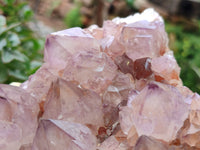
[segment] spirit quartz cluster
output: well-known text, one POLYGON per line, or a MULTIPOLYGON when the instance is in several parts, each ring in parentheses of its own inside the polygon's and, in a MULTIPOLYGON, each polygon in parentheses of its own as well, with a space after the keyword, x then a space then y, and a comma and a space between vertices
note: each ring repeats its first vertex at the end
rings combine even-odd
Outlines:
POLYGON ((116 18, 112 20, 105 21, 102 28, 100 28, 94 25, 86 29, 77 28, 73 28, 53 33, 48 36, 46 41, 44 53, 44 63, 40 69, 19 87, 15 87, 8 85, 0 85, 0 149, 5 150, 187 150, 196 150, 200 149, 200 96, 182 85, 182 81, 179 77, 180 69, 173 55, 173 53, 168 47, 168 38, 165 31, 163 19, 152 9, 147 9, 143 13, 130 16, 126 18, 116 18))

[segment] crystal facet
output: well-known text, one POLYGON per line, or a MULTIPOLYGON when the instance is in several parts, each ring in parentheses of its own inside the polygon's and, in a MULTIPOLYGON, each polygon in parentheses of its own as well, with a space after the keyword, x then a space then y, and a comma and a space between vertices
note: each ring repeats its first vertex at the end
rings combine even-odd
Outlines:
POLYGON ((26 144, 32 143, 38 123, 37 122, 37 116, 39 111, 39 107, 35 98, 22 89, 13 86, 0 84, 0 138, 0 148, 3 149, 8 150, 17 148, 18 150, 21 145, 26 144))
POLYGON ((103 118, 102 103, 100 98, 99 95, 92 91, 80 88, 80 87, 72 82, 69 82, 62 79, 58 79, 57 81, 53 82, 53 83, 48 93, 47 97, 47 101, 44 106, 44 113, 42 117, 42 118, 49 119, 56 119, 70 121, 80 123, 86 125, 91 126, 97 130, 100 126, 103 126, 103 118))
POLYGON ((96 150, 96 138, 92 133, 89 128, 80 124, 75 123, 66 121, 57 120, 53 120, 49 119, 50 120, 42 120, 40 121, 38 129, 36 133, 36 136, 33 143, 32 150, 59 150, 67 149, 70 150, 96 150))

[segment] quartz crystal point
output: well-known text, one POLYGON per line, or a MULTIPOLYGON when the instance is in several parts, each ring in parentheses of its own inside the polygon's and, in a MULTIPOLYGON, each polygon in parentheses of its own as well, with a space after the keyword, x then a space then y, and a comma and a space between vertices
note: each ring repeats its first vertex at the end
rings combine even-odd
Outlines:
POLYGON ((44 57, 44 63, 40 69, 19 87, 15 87, 6 85, 0 85, 0 149, 7 150, 101 150, 196 150, 200 149, 200 96, 182 85, 180 77, 180 69, 173 55, 173 53, 168 47, 168 39, 165 31, 163 19, 152 9, 148 9, 143 12, 123 18, 115 18, 111 20, 104 21, 103 27, 93 25, 86 29, 82 29, 77 27, 52 33, 48 36, 45 44, 44 57))
POLYGON ((115 22, 109 21, 105 21, 103 25, 103 38, 101 42, 101 47, 103 51, 113 58, 118 57, 116 56, 120 56, 125 52, 125 48, 124 45, 120 42, 120 38, 121 30, 122 30, 125 23, 117 24, 113 23, 115 22))
POLYGON ((164 29, 164 23, 162 22, 154 22, 140 21, 132 24, 129 24, 124 27, 122 32, 121 39, 125 44, 126 45, 125 47, 127 56, 133 60, 134 61, 137 59, 147 57, 154 58, 159 56, 163 54, 166 50, 167 40, 167 36, 164 29), (139 48, 139 52, 138 50, 139 48))
MULTIPOLYGON (((145 87, 138 95, 131 100, 130 106, 122 111, 120 118, 122 118, 120 123, 123 127, 128 125, 123 125, 128 123, 130 129, 131 125, 135 127, 137 132, 139 136, 144 135, 151 136, 155 138, 163 140, 169 142, 175 139, 176 135, 179 130, 183 125, 188 116, 189 112, 189 105, 184 102, 184 98, 174 86, 167 85, 160 83, 152 82, 145 87), (130 112, 122 112, 127 111, 131 108, 130 112)), ((124 133, 127 134, 127 132, 124 133)))
POLYGON ((102 52, 88 51, 83 51, 75 55, 67 62, 66 67, 64 70, 63 77, 61 77, 68 81, 77 81, 81 84, 80 85, 87 89, 90 89, 98 93, 100 93, 108 87, 112 80, 115 76, 117 68, 117 67, 112 60, 112 59, 102 52))
POLYGON ((102 104, 100 96, 94 92, 89 90, 83 89, 76 84, 72 83, 74 82, 69 82, 62 79, 58 79, 57 81, 53 82, 53 83, 48 93, 46 102, 44 106, 44 113, 42 117, 42 118, 49 119, 47 118, 54 119, 65 120, 80 123, 85 125, 92 126, 96 131, 99 127, 104 125, 103 119, 102 104))
POLYGON ((86 31, 86 32, 92 35, 95 39, 100 40, 103 38, 103 29, 98 27, 97 25, 92 25, 84 30, 86 31))
POLYGON ((74 28, 56 32, 49 35, 47 38, 45 45, 44 57, 44 61, 49 64, 53 68, 60 69, 64 69, 66 62, 69 58, 71 56, 78 52, 87 50, 88 51, 99 51, 100 48, 98 44, 97 40, 95 40, 93 36, 89 34, 82 29, 77 27, 78 28, 74 28))
POLYGON ((148 137, 143 135, 143 136, 140 137, 137 142, 135 146, 134 150, 169 150, 167 144, 162 143, 162 142, 155 139, 151 137, 148 137))
POLYGON ((199 127, 200 127, 200 97, 199 95, 195 93, 195 94, 192 95, 191 100, 192 98, 191 104, 190 113, 189 117, 190 121, 194 126, 199 127))
POLYGON ((37 116, 39 111, 39 107, 36 100, 29 94, 25 91, 17 87, 12 86, 8 85, 4 85, 0 84, 0 149, 8 150, 15 149, 19 149, 21 145, 26 144, 32 143, 37 127, 37 116))
POLYGON ((167 52, 162 56, 155 58, 152 59, 151 64, 152 67, 151 67, 155 74, 155 80, 160 81, 165 80, 164 82, 168 83, 169 84, 176 85, 181 84, 181 81, 179 77, 180 73, 180 68, 177 63, 174 57, 172 52, 167 52))
MULTIPOLYGON (((22 84, 21 83, 21 87, 31 94, 32 96, 36 97, 36 98, 38 101, 39 102, 45 101, 47 94, 48 91, 51 84, 51 82, 55 81, 57 79, 56 75, 54 75, 52 70, 51 70, 47 64, 43 64, 43 66, 37 70, 37 71, 34 75, 30 76, 28 80, 22 84)), ((55 74, 58 72, 54 71, 55 74)))
POLYGON ((199 115, 200 107, 200 97, 197 93, 193 94, 190 93, 191 95, 187 97, 187 102, 191 103, 190 108, 189 118, 185 121, 184 125, 179 132, 178 136, 176 137, 181 140, 180 141, 181 143, 185 143, 191 146, 194 146, 200 149, 200 139, 199 141, 200 135, 200 121, 199 123, 200 117, 200 113, 199 115))
POLYGON ((124 43, 126 55, 134 61, 137 59, 147 57, 153 58, 164 54, 167 50, 168 39, 164 27, 164 23, 162 18, 152 9, 147 9, 141 14, 137 14, 133 16, 130 16, 124 19, 117 18, 112 21, 118 24, 122 23, 126 23, 123 28, 120 37, 121 42, 124 43))
POLYGON ((111 84, 103 95, 103 100, 102 98, 103 104, 104 118, 105 126, 111 126, 117 119, 118 121, 118 113, 120 105, 123 105, 127 101, 130 90, 134 88, 134 81, 131 75, 129 74, 124 74, 120 72, 118 72, 116 76, 113 80, 111 84))
POLYGON ((58 120, 54 120, 50 119, 46 120, 42 119, 39 124, 33 144, 32 149, 33 150, 96 150, 96 137, 91 133, 90 129, 83 125, 76 123, 66 121, 58 120))
POLYGON ((172 145, 167 145, 167 143, 156 139, 152 137, 144 136, 144 135, 140 137, 139 138, 135 146, 134 150, 199 150, 198 148, 192 147, 186 144, 180 145, 182 146, 172 145))

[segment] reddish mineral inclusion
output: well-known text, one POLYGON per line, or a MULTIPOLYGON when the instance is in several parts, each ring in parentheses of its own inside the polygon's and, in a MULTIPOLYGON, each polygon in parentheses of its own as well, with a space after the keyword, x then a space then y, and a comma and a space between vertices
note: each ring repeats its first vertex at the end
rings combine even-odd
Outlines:
POLYGON ((175 59, 172 52, 168 47, 168 38, 165 31, 163 19, 152 8, 145 11, 126 18, 117 18, 105 21, 102 28, 94 25, 86 29, 82 29, 78 27, 56 32, 48 35, 45 46, 44 55, 44 64, 25 82, 19 87, 15 87, 8 85, 0 85, 0 149, 5 150, 187 150, 196 150, 200 149, 200 96, 182 85, 182 82, 179 76, 180 72, 180 68, 175 59))

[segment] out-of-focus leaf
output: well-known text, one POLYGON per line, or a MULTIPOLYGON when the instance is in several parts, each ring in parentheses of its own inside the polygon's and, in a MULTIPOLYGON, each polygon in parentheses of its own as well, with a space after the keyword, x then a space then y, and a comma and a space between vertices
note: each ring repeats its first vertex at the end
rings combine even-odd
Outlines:
POLYGON ((0 35, 7 29, 5 28, 7 27, 4 26, 0 27, 0 35))
POLYGON ((24 5, 20 11, 20 16, 24 18, 25 20, 29 20, 33 15, 33 13, 28 5, 25 5, 25 7, 24 5))
POLYGON ((32 61, 31 64, 31 69, 33 69, 41 66, 42 64, 42 62, 36 61, 32 61))
POLYGON ((6 18, 4 16, 0 15, 0 29, 1 27, 6 25, 6 18))
POLYGON ((25 62, 28 58, 23 54, 18 51, 14 51, 7 49, 8 50, 3 49, 2 54, 2 59, 3 63, 8 63, 12 61, 13 60, 17 60, 23 62, 25 62))
POLYGON ((1 40, 0 41, 0 51, 2 51, 3 47, 5 47, 7 43, 5 38, 1 40))
POLYGON ((9 75, 18 79, 23 80, 27 80, 28 77, 23 74, 25 73, 21 73, 19 70, 8 70, 9 75))
POLYGON ((194 65, 192 65, 192 68, 196 73, 199 77, 200 80, 200 68, 199 68, 194 65))
POLYGON ((0 34, 2 34, 14 28, 15 28, 21 24, 22 23, 15 23, 7 27, 4 27, 2 31, 0 29, 0 34))
POLYGON ((8 77, 8 74, 7 69, 4 64, 3 65, 0 61, 0 83, 2 83, 6 81, 8 77))
POLYGON ((40 69, 39 68, 42 64, 42 62, 36 61, 32 61, 30 67, 29 72, 28 70, 28 75, 30 75, 36 72, 38 70, 36 69, 40 69))
POLYGON ((8 39, 12 46, 13 47, 15 47, 19 45, 20 44, 20 40, 17 34, 12 32, 13 33, 9 33, 8 35, 8 39))

